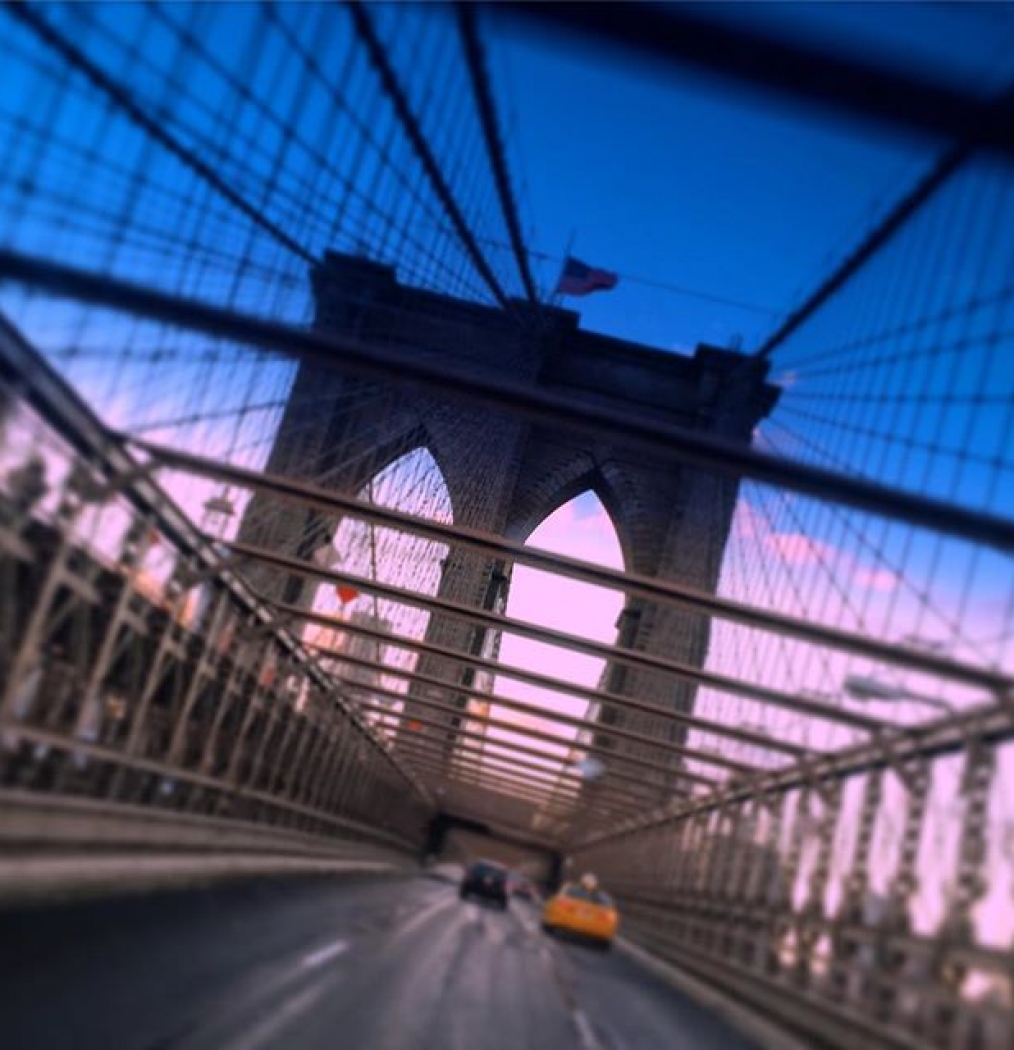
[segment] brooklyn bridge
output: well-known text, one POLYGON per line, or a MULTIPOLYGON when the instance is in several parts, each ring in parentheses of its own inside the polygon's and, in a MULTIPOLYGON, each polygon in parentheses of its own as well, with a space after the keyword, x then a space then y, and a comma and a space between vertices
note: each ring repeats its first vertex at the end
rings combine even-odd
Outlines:
POLYGON ((1008 5, 382 4, 8 3, 0 12, 0 1042, 8 1047, 721 1048, 1009 1048, 1014 1040, 1014 152, 1014 9, 1008 5), (571 895, 619 917, 604 953, 547 926, 552 904, 571 895), (477 860, 506 879, 503 912, 463 898, 477 860))

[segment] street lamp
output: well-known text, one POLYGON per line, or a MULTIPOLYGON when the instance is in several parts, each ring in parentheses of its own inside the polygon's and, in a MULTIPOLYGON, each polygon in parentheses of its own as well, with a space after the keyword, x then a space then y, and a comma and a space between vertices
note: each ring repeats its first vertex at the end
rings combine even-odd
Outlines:
POLYGON ((216 539, 221 539, 229 520, 235 513, 234 505, 225 493, 210 497, 204 504, 204 518, 202 528, 216 539))
POLYGON ((578 772, 585 780, 593 781, 599 779, 605 771, 605 765, 602 761, 590 755, 573 764, 572 768, 578 772))
POLYGON ((850 675, 843 680, 843 688, 846 695, 853 699, 863 701, 913 701, 949 714, 955 713, 952 705, 941 699, 910 691, 902 687, 894 686, 866 676, 850 675))

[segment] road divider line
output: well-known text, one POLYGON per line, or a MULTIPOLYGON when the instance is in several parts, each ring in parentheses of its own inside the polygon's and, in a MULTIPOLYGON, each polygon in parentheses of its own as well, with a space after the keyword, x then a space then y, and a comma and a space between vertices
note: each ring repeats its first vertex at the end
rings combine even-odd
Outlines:
POLYGON ((420 912, 418 912, 410 919, 394 931, 398 935, 403 935, 413 930, 441 911, 448 908, 456 902, 456 897, 445 897, 438 900, 434 904, 420 912))
POLYGON ((524 932, 533 937, 538 937, 541 933, 539 924, 533 919, 518 917, 518 922, 524 932))
POLYGON ((302 1014, 321 997, 326 988, 324 982, 315 982, 311 987, 283 1002, 270 1017, 260 1024, 244 1032, 235 1040, 227 1044, 230 1050, 256 1050, 272 1040, 297 1017, 302 1014))
POLYGON ((298 956, 289 948, 269 963, 264 963, 243 974, 241 980, 227 980, 222 989, 223 995, 207 1010, 194 1019, 193 1031, 180 1045, 196 1050, 251 1050, 272 1039, 280 1026, 310 1007, 324 988, 333 985, 338 978, 337 972, 320 969, 325 963, 345 953, 351 946, 350 940, 341 939, 331 941, 298 956), (270 1009, 272 1015, 259 1023, 250 1020, 270 1009))
POLYGON ((582 1050, 605 1050, 596 1035, 592 1024, 585 1013, 580 1008, 574 1008, 571 1013, 571 1018, 579 1039, 582 1050))
POLYGON ((594 1027, 588 1017, 578 1004, 572 978, 566 971, 563 957, 555 945, 551 945, 544 937, 539 944, 539 950, 550 972, 551 978, 560 994, 565 1009, 578 1038, 581 1050, 605 1050, 595 1031, 594 1027))
POLYGON ((322 965, 347 951, 350 946, 348 941, 338 940, 322 947, 302 957, 299 964, 304 968, 310 968, 322 965))

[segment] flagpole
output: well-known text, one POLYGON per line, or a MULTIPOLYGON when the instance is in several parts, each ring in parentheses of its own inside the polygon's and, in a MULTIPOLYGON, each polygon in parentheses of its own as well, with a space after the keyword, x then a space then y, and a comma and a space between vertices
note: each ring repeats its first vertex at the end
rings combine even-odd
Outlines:
MULTIPOLYGON (((372 520, 369 524, 370 536, 370 578, 374 583, 378 582, 376 539, 376 525, 372 520)), ((379 614, 379 606, 378 597, 375 592, 372 597, 373 613, 373 623, 369 625, 375 631, 381 631, 381 620, 379 614)), ((374 477, 370 476, 368 483, 367 493, 368 501, 371 506, 375 505, 374 492, 374 477)), ((381 664, 382 643, 377 639, 374 644, 374 657, 377 664, 381 664)), ((381 683, 381 677, 378 673, 376 681, 378 687, 381 683)), ((378 720, 382 722, 386 717, 386 713, 378 720)))
POLYGON ((572 226, 565 249, 558 278, 554 287, 551 305, 555 307, 559 306, 562 296, 558 291, 559 286, 566 268, 567 262, 572 254, 576 237, 576 232, 572 226))
MULTIPOLYGON (((370 578, 377 583, 377 561, 376 544, 375 523, 371 521, 369 526, 370 530, 370 578)), ((374 628, 379 630, 379 607, 377 594, 373 593, 373 603, 374 628)), ((374 505, 373 477, 368 480, 368 504, 374 505)))

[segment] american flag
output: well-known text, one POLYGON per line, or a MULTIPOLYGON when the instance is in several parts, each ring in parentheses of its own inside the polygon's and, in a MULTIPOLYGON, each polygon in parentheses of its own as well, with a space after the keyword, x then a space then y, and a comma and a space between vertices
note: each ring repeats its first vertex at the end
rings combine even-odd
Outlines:
POLYGON ((592 267, 571 256, 567 256, 556 290, 558 294, 574 296, 583 296, 599 290, 610 290, 616 286, 618 279, 617 274, 608 271, 592 267))

